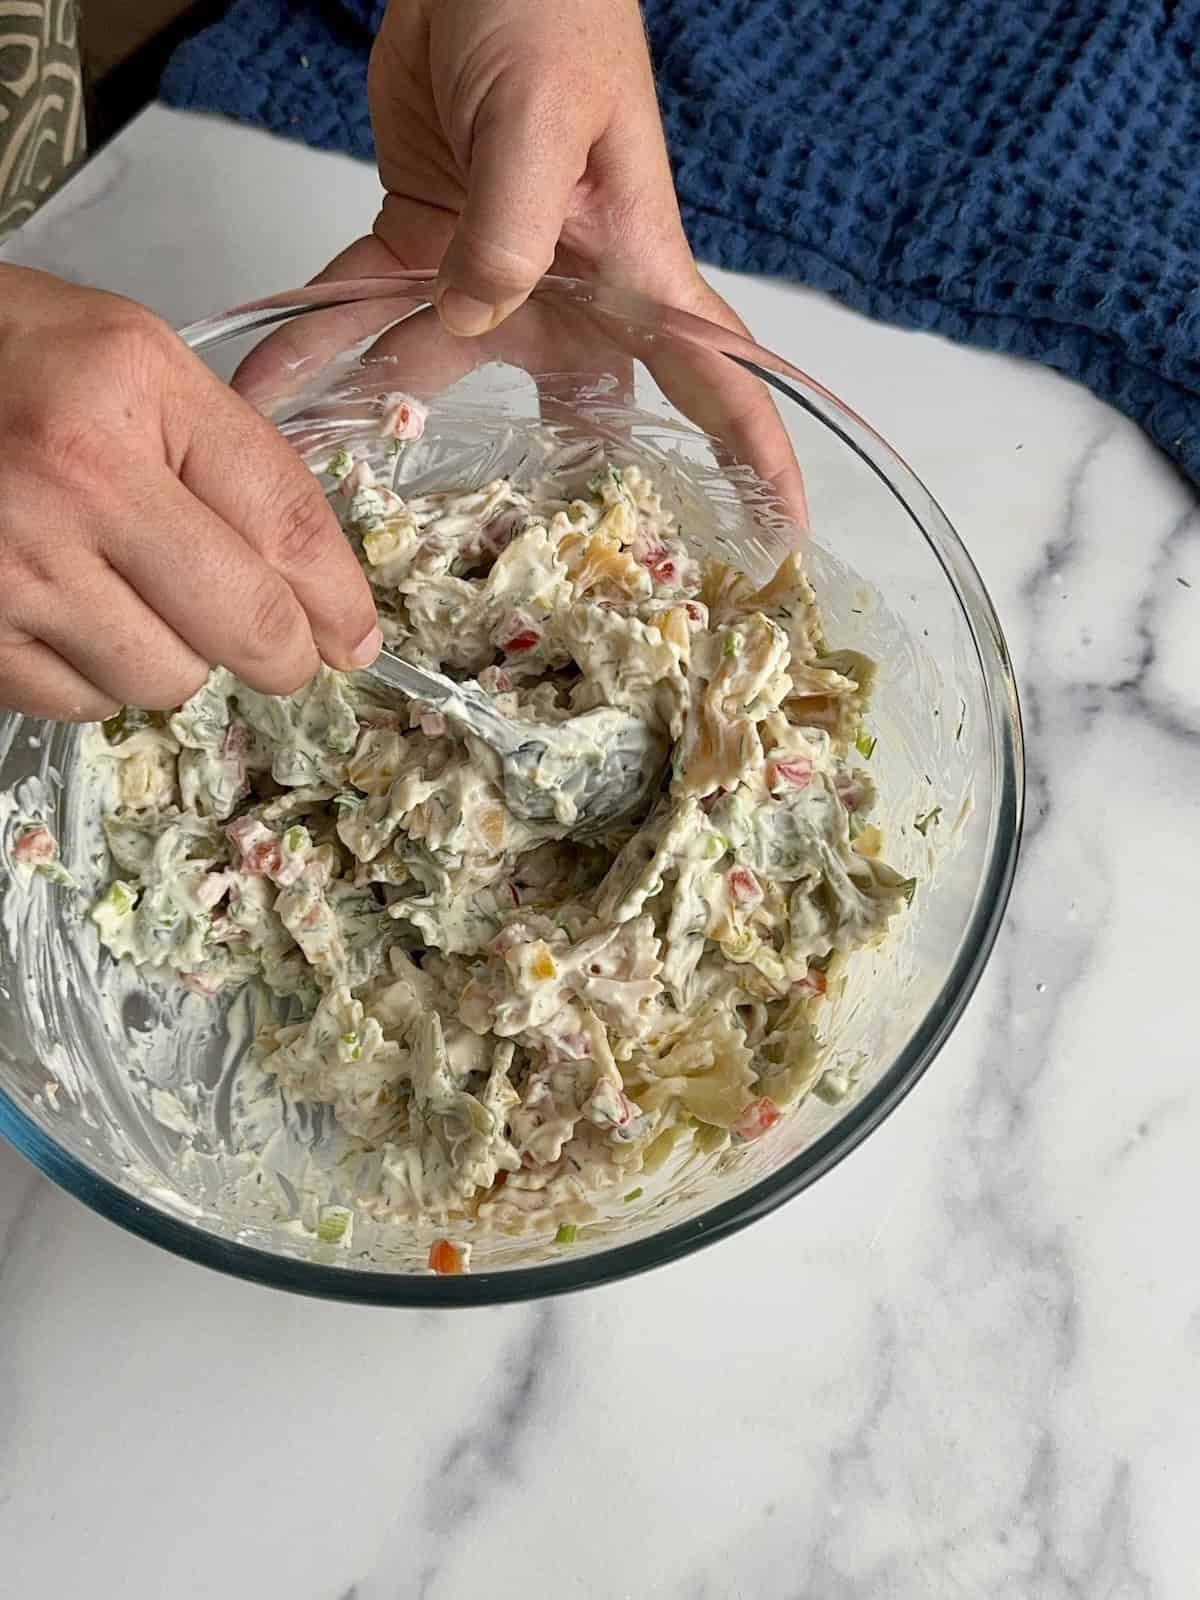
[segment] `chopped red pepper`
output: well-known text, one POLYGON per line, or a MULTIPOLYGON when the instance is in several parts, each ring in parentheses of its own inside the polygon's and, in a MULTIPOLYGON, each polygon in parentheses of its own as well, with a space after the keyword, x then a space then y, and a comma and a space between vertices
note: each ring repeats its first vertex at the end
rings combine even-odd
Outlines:
POLYGON ((745 1107, 739 1119, 733 1126, 731 1131, 745 1139, 752 1139, 760 1136, 769 1130, 780 1118, 782 1114, 777 1105, 768 1097, 762 1097, 751 1102, 745 1107))
POLYGON ((440 1275, 461 1275, 465 1269, 462 1250, 446 1239, 442 1238, 434 1242, 429 1251, 428 1264, 432 1271, 440 1275))
POLYGON ((809 966, 805 977, 797 982, 794 986, 794 992, 804 995, 818 996, 825 995, 827 988, 827 977, 824 971, 814 966, 809 966))
POLYGON ((281 844, 278 837, 254 817, 241 817, 228 824, 224 831, 239 852, 241 869, 253 876, 274 877, 283 865, 281 844))
POLYGON ((813 764, 807 757, 794 756, 768 764, 767 773, 768 787, 774 792, 786 787, 803 789, 811 785, 813 774, 813 764))
POLYGON ((532 629, 526 629, 516 634, 508 640, 505 648, 508 653, 521 653, 534 648, 539 643, 540 635, 532 629))
POLYGON ((19 863, 32 866, 46 865, 54 860, 57 854, 57 844, 53 836, 45 825, 36 825, 24 829, 15 839, 12 850, 13 859, 19 863))
POLYGON ((755 875, 750 869, 742 866, 735 866, 726 873, 730 894, 735 903, 742 906, 756 905, 762 898, 762 891, 755 875))

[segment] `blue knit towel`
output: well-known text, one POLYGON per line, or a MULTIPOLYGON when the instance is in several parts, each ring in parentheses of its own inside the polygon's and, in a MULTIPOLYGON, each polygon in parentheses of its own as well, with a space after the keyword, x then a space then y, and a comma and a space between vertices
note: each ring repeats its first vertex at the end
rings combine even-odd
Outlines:
MULTIPOLYGON (((684 221, 697 255, 722 266, 800 278, 873 315, 1039 360, 1081 380, 1138 422, 1200 482, 1200 50, 1200 0, 710 0, 644 0, 684 221)), ((169 104, 220 111, 325 148, 373 154, 363 83, 368 48, 385 0, 236 0, 224 20, 182 45, 163 76, 162 95, 169 104)))

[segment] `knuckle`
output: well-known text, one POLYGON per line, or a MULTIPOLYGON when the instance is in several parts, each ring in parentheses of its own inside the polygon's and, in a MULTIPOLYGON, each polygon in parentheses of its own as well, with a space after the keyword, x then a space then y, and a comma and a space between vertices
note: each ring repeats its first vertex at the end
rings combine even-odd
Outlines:
POLYGON ((548 244, 539 250, 526 243, 519 249, 501 242, 472 223, 464 223, 447 262, 442 268, 442 275, 477 295, 481 293, 503 302, 526 294, 552 264, 554 253, 552 245, 548 244))
POLYGON ((70 395, 59 394, 55 402, 39 397, 10 406, 5 417, 6 447, 12 460, 21 460, 39 472, 59 478, 73 476, 81 448, 88 436, 89 424, 82 407, 72 403, 70 395))
POLYGON ((39 625, 52 620, 62 613, 62 596, 57 590, 57 572, 48 552, 35 546, 26 551, 8 549, 0 552, 0 625, 34 633, 39 632, 39 625))
POLYGON ((297 572, 307 571, 335 553, 335 539, 341 538, 327 503, 315 484, 300 491, 290 490, 279 498, 272 552, 276 564, 287 570, 297 572))
POLYGON ((91 335, 105 355, 107 364, 138 370, 173 359, 178 350, 178 340, 168 326, 146 308, 114 296, 107 300, 104 315, 92 326, 91 335))
POLYGON ((266 662, 278 660, 295 645, 300 630, 301 614, 297 601, 288 587, 279 579, 263 584, 251 600, 248 615, 248 629, 243 646, 246 656, 253 662, 266 662))
POLYGON ((303 664, 273 664, 270 684, 263 691, 282 696, 294 694, 311 681, 319 667, 319 660, 314 652, 310 658, 306 658, 303 664))
POLYGON ((208 669, 202 662, 192 666, 183 666, 155 675, 153 681, 139 697, 140 709, 155 711, 170 711, 180 706, 194 695, 207 679, 208 669))

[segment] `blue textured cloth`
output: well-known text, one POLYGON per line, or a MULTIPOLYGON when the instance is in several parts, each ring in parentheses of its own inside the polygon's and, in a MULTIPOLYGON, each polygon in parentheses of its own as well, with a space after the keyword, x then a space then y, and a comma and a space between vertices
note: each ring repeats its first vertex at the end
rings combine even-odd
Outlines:
MULTIPOLYGON (((873 315, 1039 360, 1079 379, 1138 421, 1193 477, 1200 481, 1200 56, 1199 0, 644 0, 685 226, 698 256, 722 266, 800 278, 873 315)), ((363 84, 368 48, 385 0, 236 0, 224 20, 182 45, 167 68, 161 92, 169 104, 220 111, 328 149, 373 154, 363 84)))

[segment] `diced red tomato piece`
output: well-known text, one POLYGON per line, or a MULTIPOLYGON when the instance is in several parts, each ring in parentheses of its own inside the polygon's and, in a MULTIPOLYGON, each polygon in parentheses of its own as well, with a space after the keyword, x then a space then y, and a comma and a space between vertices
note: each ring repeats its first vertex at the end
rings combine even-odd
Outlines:
POLYGON ((731 1131, 745 1139, 757 1138, 769 1130, 780 1118, 782 1114, 777 1105, 768 1097, 762 1097, 751 1102, 745 1107, 739 1119, 733 1126, 731 1131))
POLYGON ((19 863, 35 867, 53 862, 57 855, 57 843, 50 831, 45 825, 39 824, 23 829, 15 839, 12 850, 13 859, 19 863))
POLYGON ((443 1238, 434 1242, 429 1251, 428 1264, 431 1270, 440 1275, 461 1275, 465 1269, 462 1251, 447 1239, 443 1238))

